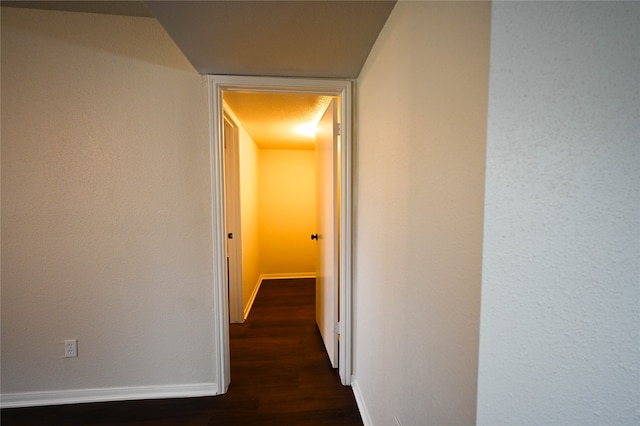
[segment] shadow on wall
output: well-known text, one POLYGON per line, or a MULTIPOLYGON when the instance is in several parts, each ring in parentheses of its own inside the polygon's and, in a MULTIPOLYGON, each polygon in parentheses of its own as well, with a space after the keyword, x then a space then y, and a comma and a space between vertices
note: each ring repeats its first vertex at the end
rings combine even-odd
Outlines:
POLYGON ((110 15, 88 13, 10 8, 3 7, 2 12, 2 27, 11 26, 11 19, 5 19, 6 15, 14 14, 18 15, 25 14, 20 20, 20 31, 28 31, 48 39, 57 39, 73 45, 79 45, 91 50, 99 50, 116 55, 183 71, 195 72, 195 70, 184 56, 176 49, 175 55, 167 55, 167 50, 156 47, 174 43, 162 27, 154 18, 110 15), (104 27, 105 23, 112 29, 106 34, 98 30, 104 27), (157 38, 165 38, 167 41, 159 42, 157 38), (53 14, 58 19, 50 19, 53 14), (148 28, 155 28, 151 32, 148 28))

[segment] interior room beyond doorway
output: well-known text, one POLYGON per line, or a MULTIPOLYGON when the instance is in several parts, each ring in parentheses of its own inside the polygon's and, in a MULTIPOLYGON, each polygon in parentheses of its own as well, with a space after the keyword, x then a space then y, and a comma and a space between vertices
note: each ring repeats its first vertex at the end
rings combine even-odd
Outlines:
POLYGON ((242 322, 248 314, 263 279, 315 277, 316 268, 316 241, 311 240, 311 235, 316 233, 316 172, 315 133, 318 122, 331 100, 336 97, 302 93, 281 93, 238 91, 223 91, 223 98, 226 117, 234 126, 234 136, 225 135, 226 145, 236 144, 237 155, 226 162, 227 172, 227 192, 238 191, 240 195, 234 199, 239 205, 236 212, 231 205, 234 201, 232 194, 227 194, 227 226, 229 235, 233 234, 234 241, 228 240, 228 257, 239 252, 239 259, 230 258, 229 274, 230 312, 231 322, 242 322), (240 265, 234 275, 234 261, 240 265), (240 246, 237 251, 232 249, 232 243, 240 246), (238 185, 229 185, 229 181, 234 179, 238 185), (237 222, 228 216, 238 215, 237 222), (229 176, 229 169, 237 170, 229 176))

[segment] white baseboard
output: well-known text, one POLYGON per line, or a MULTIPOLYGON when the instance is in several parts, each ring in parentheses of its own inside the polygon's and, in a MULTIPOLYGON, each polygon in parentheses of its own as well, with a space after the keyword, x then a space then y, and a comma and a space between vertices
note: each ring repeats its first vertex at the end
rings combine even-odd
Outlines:
POLYGON ((365 403, 363 395, 358 383, 357 379, 352 375, 351 381, 351 385, 353 393, 363 421, 364 426, 373 426, 369 412, 365 403))
POLYGON ((212 396, 219 394, 218 384, 214 383, 171 385, 88 389, 17 393, 9 394, 3 393, 0 397, 0 408, 41 406, 86 403, 150 399, 182 398, 212 396))
POLYGON ((272 279, 284 279, 307 278, 315 278, 316 276, 315 272, 305 272, 301 273, 290 273, 268 274, 261 274, 247 304, 244 309, 244 319, 247 319, 251 309, 263 280, 272 279))
POLYGON ((244 320, 246 320, 247 319, 253 304, 257 295, 263 279, 262 274, 258 279, 253 291, 247 304, 244 309, 244 320))
POLYGON ((265 274, 261 274, 260 279, 285 279, 308 278, 316 278, 316 272, 301 272, 299 273, 285 273, 265 274))

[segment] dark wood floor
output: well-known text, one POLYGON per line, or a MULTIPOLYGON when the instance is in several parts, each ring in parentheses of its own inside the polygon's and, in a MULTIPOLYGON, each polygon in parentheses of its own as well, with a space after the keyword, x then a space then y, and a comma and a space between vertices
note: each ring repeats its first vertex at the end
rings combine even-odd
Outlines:
POLYGON ((215 397, 99 403, 12 409, 3 409, 1 414, 2 426, 21 425, 265 425, 363 425, 351 388, 342 386, 336 372, 331 367, 315 322, 315 284, 313 279, 290 279, 286 280, 270 280, 263 282, 248 320, 243 324, 234 324, 230 326, 232 383, 227 394, 215 397))

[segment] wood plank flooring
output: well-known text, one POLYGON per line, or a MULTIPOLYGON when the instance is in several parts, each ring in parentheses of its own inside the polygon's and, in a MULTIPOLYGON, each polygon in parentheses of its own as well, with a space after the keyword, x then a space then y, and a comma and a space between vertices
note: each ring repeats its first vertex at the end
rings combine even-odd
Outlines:
POLYGON ((2 409, 1 422, 3 426, 84 425, 328 425, 359 425, 363 424, 350 387, 342 387, 335 370, 331 367, 315 322, 315 283, 313 279, 264 280, 248 320, 243 324, 232 324, 230 328, 232 381, 227 394, 215 397, 96 403, 28 408, 2 409))

